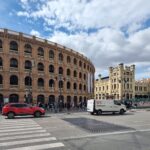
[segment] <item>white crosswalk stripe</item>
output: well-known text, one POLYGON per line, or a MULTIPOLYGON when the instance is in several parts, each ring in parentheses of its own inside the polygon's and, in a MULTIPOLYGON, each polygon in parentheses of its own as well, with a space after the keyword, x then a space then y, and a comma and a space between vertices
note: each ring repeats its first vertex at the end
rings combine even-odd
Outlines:
POLYGON ((33 120, 31 119, 26 120, 24 119, 20 119, 18 120, 4 120, 0 122, 0 150, 38 150, 47 149, 64 147, 64 144, 60 142, 57 142, 57 141, 56 137, 51 137, 51 134, 49 133, 45 130, 38 124, 33 120))

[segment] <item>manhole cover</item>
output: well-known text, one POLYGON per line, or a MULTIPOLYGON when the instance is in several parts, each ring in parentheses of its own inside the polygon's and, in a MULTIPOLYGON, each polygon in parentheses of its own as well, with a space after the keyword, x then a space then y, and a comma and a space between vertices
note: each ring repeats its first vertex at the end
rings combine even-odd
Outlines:
POLYGON ((93 133, 97 133, 100 132, 104 133, 109 132, 124 131, 129 130, 133 130, 133 128, 131 128, 127 127, 114 124, 101 121, 93 120, 95 119, 81 118, 64 118, 63 120, 68 122, 81 128, 93 133))

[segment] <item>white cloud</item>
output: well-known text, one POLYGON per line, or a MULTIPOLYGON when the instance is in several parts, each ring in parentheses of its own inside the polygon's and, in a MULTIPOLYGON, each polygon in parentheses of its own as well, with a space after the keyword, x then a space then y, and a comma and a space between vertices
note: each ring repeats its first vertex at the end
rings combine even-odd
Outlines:
POLYGON ((148 0, 133 0, 135 1, 127 0, 122 1, 118 0, 94 0, 90 1, 84 0, 58 0, 42 1, 41 3, 41 0, 37 1, 31 0, 21 0, 24 11, 22 11, 18 12, 18 15, 26 16, 29 17, 29 13, 31 18, 43 18, 48 25, 54 25, 61 26, 62 24, 66 24, 70 23, 69 25, 70 27, 75 29, 79 28, 80 29, 97 28, 110 26, 116 28, 120 28, 126 26, 129 28, 129 32, 130 32, 134 31, 140 27, 140 22, 142 22, 146 20, 150 15, 150 10, 149 12, 150 5, 150 1, 148 0), (30 4, 34 4, 36 6, 37 3, 37 8, 33 9, 29 9, 30 4))
POLYGON ((40 33, 37 31, 33 29, 32 29, 30 33, 32 35, 37 36, 35 37, 40 37, 40 33))

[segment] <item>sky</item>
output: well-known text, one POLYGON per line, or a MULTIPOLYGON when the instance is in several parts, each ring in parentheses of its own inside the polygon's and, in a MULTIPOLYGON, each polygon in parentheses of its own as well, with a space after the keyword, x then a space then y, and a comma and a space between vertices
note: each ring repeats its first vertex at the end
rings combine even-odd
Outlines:
POLYGON ((120 63, 124 63, 125 65, 129 65, 136 64, 136 79, 139 80, 143 78, 150 78, 150 0, 80 0, 6 0, 2 0, 0 7, 0 20, 1 18, 0 28, 6 28, 20 32, 38 36, 63 45, 81 53, 88 57, 92 61, 94 65, 96 70, 95 77, 98 78, 98 74, 102 74, 102 76, 108 76, 108 69, 110 66, 115 67, 120 63))

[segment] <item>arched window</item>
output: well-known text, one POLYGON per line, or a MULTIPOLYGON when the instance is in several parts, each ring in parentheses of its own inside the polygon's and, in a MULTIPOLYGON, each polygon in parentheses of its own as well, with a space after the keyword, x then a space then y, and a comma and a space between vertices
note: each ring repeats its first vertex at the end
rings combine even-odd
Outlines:
POLYGON ((55 101, 55 96, 54 95, 50 95, 49 98, 49 104, 53 105, 54 107, 55 101))
POLYGON ((0 77, 0 84, 3 84, 3 78, 1 74, 0 77))
POLYGON ((53 50, 50 50, 49 53, 49 57, 50 59, 54 59, 54 54, 53 50))
MULTIPOLYGON (((82 103, 82 96, 79 97, 79 102, 82 103)), ((81 103, 81 105, 82 105, 82 104, 81 103)))
POLYGON ((44 57, 44 49, 41 47, 39 47, 38 50, 38 56, 40 56, 44 57))
POLYGON ((67 82, 67 89, 70 89, 71 87, 71 86, 70 82, 67 82))
POLYGON ((12 75, 11 77, 10 75, 10 85, 18 85, 18 77, 16 75, 12 75))
POLYGON ((2 94, 0 94, 0 106, 3 102, 4 104, 4 99, 2 94))
POLYGON ((77 90, 77 84, 75 82, 73 86, 74 90, 77 90))
POLYGON ((63 68, 61 67, 59 67, 59 74, 62 75, 63 75, 63 68))
POLYGON ((78 101, 77 95, 76 97, 75 95, 73 100, 74 104, 74 107, 77 107, 78 101))
POLYGON ((63 95, 59 95, 58 100, 59 104, 59 108, 61 108, 61 110, 64 106, 64 96, 63 95))
POLYGON ((13 41, 11 41, 10 44, 10 50, 17 51, 18 51, 18 46, 17 42, 13 41))
POLYGON ((30 44, 25 44, 24 48, 24 52, 30 54, 32 54, 32 48, 30 44))
POLYGON ((74 58, 74 65, 77 65, 77 60, 78 59, 74 58))
POLYGON ((67 63, 70 63, 71 61, 71 60, 70 56, 67 56, 67 63))
POLYGON ((59 61, 63 61, 63 54, 61 53, 59 53, 59 61))
POLYGON ((67 76, 70 76, 71 74, 71 73, 70 69, 67 69, 67 76))
POLYGON ((28 76, 26 77, 25 78, 25 86, 31 86, 32 84, 32 78, 28 76))
POLYGON ((63 88, 63 81, 61 79, 59 82, 59 88, 63 88))
POLYGON ((49 71, 50 73, 54 73, 54 66, 53 65, 49 65, 49 71))
POLYGON ((4 48, 3 47, 2 40, 0 40, 0 49, 4 48))
POLYGON ((84 91, 86 91, 86 85, 84 85, 84 91))
POLYGON ((3 66, 3 61, 1 57, 0 58, 0 66, 3 66))
POLYGON ((42 78, 38 78, 38 86, 40 87, 44 87, 44 80, 42 78))
POLYGON ((80 80, 82 77, 82 73, 80 71, 79 76, 80 80))
POLYGON ((15 94, 11 94, 10 96, 9 94, 9 103, 18 103, 19 101, 19 95, 15 94))
POLYGON ((86 80, 86 74, 84 74, 84 80, 86 80))
POLYGON ((71 96, 67 96, 67 103, 71 103, 71 96))
POLYGON ((77 77, 77 73, 75 69, 74 73, 74 77, 77 77))
POLYGON ((38 71, 44 71, 44 67, 43 63, 39 62, 41 63, 38 63, 38 71))
POLYGON ((10 67, 17 68, 18 68, 18 60, 14 58, 11 58, 10 61, 10 67))
POLYGON ((79 61, 79 66, 82 67, 82 63, 83 62, 79 61))
POLYGON ((82 84, 79 84, 79 90, 82 90, 82 84))
POLYGON ((52 87, 50 88, 54 87, 54 81, 55 80, 51 79, 49 81, 49 87, 52 87))
POLYGON ((31 61, 27 60, 25 62, 25 69, 30 69, 31 70, 32 69, 32 65, 31 61))
POLYGON ((43 95, 38 95, 37 98, 37 103, 41 103, 44 104, 45 102, 45 96, 43 95))

